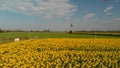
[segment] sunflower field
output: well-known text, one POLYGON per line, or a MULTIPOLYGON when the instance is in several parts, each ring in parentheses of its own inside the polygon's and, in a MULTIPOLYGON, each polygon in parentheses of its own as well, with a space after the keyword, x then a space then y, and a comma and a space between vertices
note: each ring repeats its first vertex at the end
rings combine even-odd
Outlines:
POLYGON ((120 39, 113 39, 95 38, 97 39, 91 38, 47 38, 45 39, 37 39, 22 41, 5 44, 1 44, 0 47, 0 68, 120 68, 120 39))

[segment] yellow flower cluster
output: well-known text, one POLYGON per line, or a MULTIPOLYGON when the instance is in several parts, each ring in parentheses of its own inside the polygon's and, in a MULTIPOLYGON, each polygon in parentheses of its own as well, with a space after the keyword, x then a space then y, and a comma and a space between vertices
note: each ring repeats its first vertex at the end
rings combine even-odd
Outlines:
POLYGON ((13 43, 5 44, 1 44, 0 47, 0 68, 119 68, 120 66, 120 39, 95 39, 93 38, 89 39, 71 38, 70 39, 68 38, 58 39, 60 38, 54 38, 52 39, 39 39, 23 41, 13 43))

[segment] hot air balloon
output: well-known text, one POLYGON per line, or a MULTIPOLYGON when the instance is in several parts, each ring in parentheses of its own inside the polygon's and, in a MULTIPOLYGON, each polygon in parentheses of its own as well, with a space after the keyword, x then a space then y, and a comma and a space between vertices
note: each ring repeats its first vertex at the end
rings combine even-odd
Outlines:
POLYGON ((70 26, 73 27, 72 23, 70 26))

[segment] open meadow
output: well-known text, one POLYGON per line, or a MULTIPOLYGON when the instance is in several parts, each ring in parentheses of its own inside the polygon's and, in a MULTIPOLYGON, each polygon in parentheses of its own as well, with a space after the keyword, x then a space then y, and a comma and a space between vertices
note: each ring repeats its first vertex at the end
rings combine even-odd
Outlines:
POLYGON ((116 32, 111 33, 107 32, 102 33, 104 32, 97 32, 95 35, 95 32, 86 32, 88 33, 83 32, 70 34, 67 32, 3 32, 1 33, 0 34, 0 43, 5 43, 14 42, 14 39, 17 38, 21 38, 21 40, 35 39, 48 38, 120 38, 120 32, 116 33, 116 32))

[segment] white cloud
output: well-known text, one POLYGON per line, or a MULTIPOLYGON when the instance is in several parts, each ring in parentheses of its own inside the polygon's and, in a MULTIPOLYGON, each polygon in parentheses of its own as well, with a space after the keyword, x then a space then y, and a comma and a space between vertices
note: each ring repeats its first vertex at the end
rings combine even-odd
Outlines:
POLYGON ((69 17, 75 14, 73 13, 78 10, 77 9, 77 8, 76 6, 69 3, 69 0, 0 0, 0 10, 5 10, 13 12, 21 13, 26 15, 41 16, 45 17, 46 18, 50 18, 48 19, 55 17, 69 17))
POLYGON ((111 15, 113 13, 109 12, 107 13, 105 14, 107 15, 111 15))
POLYGON ((120 18, 115 18, 102 22, 100 22, 98 26, 100 30, 120 30, 120 18))
POLYGON ((91 18, 92 19, 94 20, 96 17, 95 18, 96 14, 96 13, 91 13, 84 15, 84 21, 86 22, 90 22, 91 18))
POLYGON ((71 20, 71 18, 70 17, 66 17, 66 20, 71 20))
POLYGON ((109 6, 106 8, 105 8, 104 12, 106 12, 106 13, 112 10, 113 8, 113 6, 111 5, 109 6))
POLYGON ((88 13, 90 14, 86 14, 84 17, 84 19, 89 19, 95 17, 97 15, 94 13, 88 13))
POLYGON ((96 16, 93 20, 93 22, 95 22, 99 20, 98 16, 97 18, 96 16))
POLYGON ((104 13, 105 11, 106 15, 111 15, 112 13, 113 12, 109 12, 113 9, 113 6, 112 5, 108 6, 106 9, 105 7, 104 13))
POLYGON ((116 0, 116 2, 119 2, 119 0, 116 0))
POLYGON ((45 14, 44 19, 51 19, 54 18, 50 15, 46 15, 45 14))

